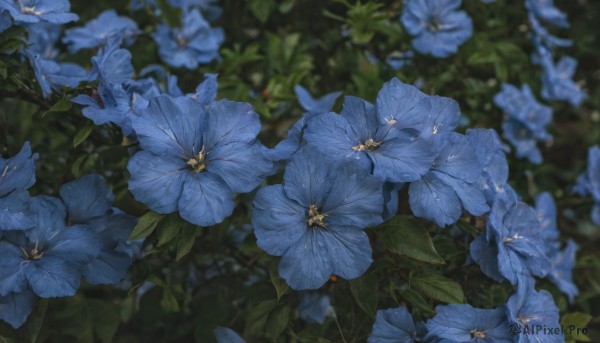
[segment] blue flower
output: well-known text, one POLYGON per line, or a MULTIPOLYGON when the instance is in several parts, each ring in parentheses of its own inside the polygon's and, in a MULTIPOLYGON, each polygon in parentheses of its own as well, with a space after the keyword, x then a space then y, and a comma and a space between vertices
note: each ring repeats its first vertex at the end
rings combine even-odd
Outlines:
MULTIPOLYGON (((533 280, 526 279, 519 282, 516 293, 509 298, 506 307, 507 316, 511 322, 520 325, 523 333, 524 326, 528 327, 529 333, 537 325, 542 325, 549 328, 560 328, 559 319, 559 311, 555 304, 551 294, 544 290, 538 292, 534 289, 533 280)), ((540 335, 522 333, 517 336, 514 342, 521 343, 539 342, 540 335)), ((544 335, 543 342, 545 343, 564 342, 564 337, 561 335, 544 335)))
POLYGON ((133 126, 143 149, 132 157, 127 165, 131 176, 128 187, 136 199, 144 203, 151 209, 161 214, 172 213, 178 211, 182 218, 196 225, 209 226, 220 222, 234 211, 233 193, 244 193, 252 190, 262 183, 272 165, 263 155, 256 137, 260 129, 260 123, 257 115, 249 104, 232 102, 226 100, 216 101, 207 107, 190 98, 184 97, 174 98, 164 95, 151 99, 149 107, 140 115, 132 116, 133 126), (155 192, 158 187, 165 192, 155 192))
POLYGON ((97 234, 90 227, 82 225, 67 226, 65 222, 66 214, 66 209, 59 199, 43 196, 39 196, 32 199, 31 206, 32 213, 36 218, 35 226, 29 231, 15 231, 4 234, 4 240, 0 241, 0 296, 4 296, 14 292, 18 293, 30 288, 39 296, 44 298, 74 295, 80 284, 81 273, 84 267, 99 254, 100 246, 97 234))
POLYGON ((471 18, 463 11, 458 10, 461 4, 461 0, 407 0, 401 17, 401 21, 409 34, 414 37, 412 44, 416 51, 423 54, 430 54, 438 58, 444 58, 456 53, 459 46, 469 39, 473 33, 473 26, 471 18))
POLYGON ((32 154, 30 146, 27 141, 23 146, 19 153, 11 158, 5 159, 0 156, 0 240, 2 230, 23 230, 28 229, 34 226, 34 222, 28 213, 30 203, 30 199, 26 190, 35 183, 35 163, 38 158, 38 154, 32 154))
POLYGON ((114 9, 104 10, 96 19, 89 20, 83 27, 72 28, 65 31, 65 36, 63 39, 63 43, 67 44, 69 53, 73 54, 82 49, 89 49, 104 45, 108 42, 108 38, 113 35, 119 34, 123 37, 125 45, 131 45, 136 35, 142 32, 137 28, 137 23, 130 18, 118 16, 114 9))
POLYGON ((399 196, 398 191, 403 187, 404 183, 399 183, 385 182, 383 185, 384 207, 382 217, 384 221, 386 221, 394 217, 398 212, 399 200, 399 196))
POLYGON ((162 24, 158 26, 157 31, 153 33, 153 37, 159 47, 159 55, 164 62, 174 67, 184 67, 188 69, 193 69, 197 68, 199 64, 206 64, 219 58, 218 50, 224 39, 224 34, 222 28, 211 28, 208 22, 206 22, 198 10, 195 9, 190 12, 184 11, 181 28, 172 28, 166 25, 162 24))
POLYGON ((297 310, 301 319, 308 323, 314 323, 323 324, 327 316, 333 313, 333 309, 329 295, 317 292, 312 292, 301 292, 299 295, 300 301, 298 305, 297 310))
POLYGON ((122 42, 122 38, 118 35, 114 35, 109 38, 108 44, 99 50, 97 56, 92 58, 92 63, 93 67, 89 77, 92 80, 99 80, 99 84, 97 90, 93 90, 92 95, 81 94, 71 100, 75 103, 86 106, 82 111, 83 115, 90 119, 97 125, 101 125, 110 122, 120 126, 126 136, 132 134, 131 121, 131 97, 125 90, 124 86, 126 82, 130 81, 134 73, 133 65, 131 63, 131 54, 128 50, 119 48, 122 42))
POLYGON ((306 89, 300 85, 295 85, 294 90, 298 98, 299 103, 305 111, 309 113, 313 113, 317 114, 329 112, 333 107, 337 99, 342 93, 341 91, 332 92, 327 94, 321 98, 315 100, 306 89))
POLYGON ((111 208, 114 197, 105 181, 100 175, 90 174, 65 184, 60 188, 60 195, 67 208, 67 221, 71 224, 84 224, 89 226, 100 236, 101 249, 100 253, 94 260, 87 264, 82 273, 87 282, 94 284, 114 284, 123 279, 132 261, 132 253, 127 241, 136 223, 135 218, 111 208))
POLYGON ((23 292, 15 293, 10 293, 5 296, 0 296, 0 319, 6 322, 16 329, 23 325, 28 317, 37 298, 31 290, 24 290, 23 292))
POLYGON ((214 334, 217 341, 217 343, 246 343, 236 332, 228 328, 222 327, 218 327, 214 329, 214 334))
POLYGON ((551 34, 539 21, 534 15, 530 13, 528 17, 532 27, 534 34, 533 38, 534 46, 538 47, 542 44, 546 47, 550 49, 557 47, 567 47, 572 46, 573 43, 572 40, 559 38, 551 34))
POLYGON ((40 55, 42 59, 51 60, 55 60, 59 53, 59 51, 55 46, 59 39, 61 34, 61 26, 62 25, 44 22, 40 22, 42 23, 30 24, 26 26, 28 32, 27 51, 34 54, 40 55))
POLYGON ((371 247, 367 236, 363 230, 367 227, 380 224, 383 205, 382 184, 353 164, 337 165, 333 163, 322 163, 329 158, 308 144, 293 156, 285 171, 283 185, 273 185, 260 189, 254 199, 252 221, 258 246, 269 254, 282 257, 279 266, 279 273, 293 289, 300 290, 320 288, 332 275, 337 275, 345 279, 353 279, 362 275, 372 263, 371 247))
POLYGON ((411 315, 405 307, 399 307, 377 311, 371 334, 368 339, 367 343, 414 343, 418 335, 418 331, 411 315))
POLYGON ((541 234, 546 245, 546 251, 552 250, 556 250, 555 246, 560 234, 558 230, 556 218, 557 214, 556 206, 553 197, 547 192, 542 192, 535 197, 535 208, 536 214, 540 223, 541 234))
POLYGON ((63 87, 76 88, 80 82, 88 80, 88 71, 82 67, 74 63, 58 63, 52 60, 43 59, 40 55, 30 53, 26 53, 33 68, 37 81, 41 88, 44 97, 48 98, 53 91, 58 91, 63 87))
POLYGON ((537 102, 528 84, 523 85, 520 92, 515 86, 508 84, 502 84, 502 90, 494 96, 494 103, 506 113, 509 117, 519 121, 529 128, 538 136, 546 136, 545 127, 552 122, 552 108, 543 105, 537 102))
POLYGON ((515 153, 518 158, 525 158, 534 164, 538 164, 542 163, 542 156, 540 151, 537 146, 537 142, 540 141, 544 142, 549 140, 552 136, 545 131, 534 131, 522 122, 513 118, 509 118, 503 122, 502 126, 503 132, 503 136, 515 147, 516 151, 515 153))
POLYGON ((38 159, 38 154, 33 154, 29 142, 25 142, 19 153, 11 158, 5 159, 0 156, 0 197, 4 196, 9 193, 15 190, 25 190, 31 187, 35 182, 35 163, 38 159))
POLYGON ((543 230, 538 219, 536 211, 525 203, 518 201, 515 192, 507 190, 503 193, 498 194, 487 221, 486 232, 477 237, 471 244, 470 253, 473 260, 479 264, 483 273, 499 282, 506 280, 515 285, 519 278, 527 278, 532 276, 545 277, 550 270, 550 262, 546 256, 545 243, 543 236, 543 230))
POLYGON ((62 24, 78 20, 79 18, 75 13, 69 13, 70 5, 69 0, 0 0, 0 10, 3 9, 7 10, 13 18, 16 23, 37 23, 43 21, 59 24, 62 24))
POLYGON ((208 21, 212 21, 216 20, 220 17, 222 13, 222 9, 217 4, 219 0, 168 0, 169 4, 174 7, 182 8, 183 10, 187 10, 191 8, 196 8, 200 9, 205 16, 208 21))
POLYGON ((381 181, 402 182, 415 181, 427 172, 433 160, 433 155, 427 145, 426 140, 417 138, 414 131, 408 130, 396 130, 393 125, 379 123, 375 107, 367 101, 353 97, 346 97, 341 115, 333 113, 324 113, 309 121, 304 136, 307 143, 314 146, 321 151, 330 159, 341 161, 358 163, 365 172, 371 173, 381 181))
POLYGON ((194 93, 191 97, 197 101, 201 104, 207 106, 214 102, 217 96, 218 88, 217 74, 205 73, 204 76, 204 81, 198 85, 194 93))
POLYGON ((507 184, 509 171, 505 153, 506 148, 502 143, 496 131, 492 129, 468 129, 466 135, 467 139, 471 146, 475 147, 475 154, 482 167, 482 174, 479 176, 478 183, 489 205, 493 204, 496 194, 504 192, 507 184))
POLYGON ((484 309, 474 308, 470 305, 466 304, 452 304, 448 305, 438 305, 435 309, 437 313, 433 318, 427 321, 426 325, 429 331, 427 338, 437 337, 450 340, 453 342, 465 342, 480 343, 484 342, 497 343, 512 343, 514 338, 509 332, 509 327, 506 314, 506 310, 504 306, 493 309, 484 309))
POLYGON ((409 191, 411 209, 416 216, 431 220, 441 227, 455 223, 463 212, 463 208, 473 215, 481 215, 489 211, 484 195, 477 182, 483 171, 482 166, 475 152, 475 148, 466 137, 457 133, 447 133, 442 135, 437 135, 431 140, 433 149, 437 154, 429 172, 420 179, 410 184, 409 191))
POLYGON ((568 297, 570 303, 574 303, 574 297, 579 294, 579 290, 573 281, 573 271, 576 261, 576 252, 578 247, 574 241, 570 239, 563 251, 554 251, 549 257, 551 265, 549 273, 547 277, 554 284, 568 297))
POLYGON ((545 57, 540 58, 543 69, 542 78, 542 98, 549 100, 561 100, 569 102, 573 106, 580 106, 587 96, 580 86, 573 81, 573 77, 577 66, 577 61, 571 57, 565 56, 556 65, 552 60, 545 57))
POLYGON ((574 188, 575 192, 582 196, 591 195, 595 203, 592 209, 592 219, 595 224, 600 226, 600 146, 593 146, 588 151, 588 165, 587 170, 578 177, 576 186, 574 188))
POLYGON ((516 155, 520 158, 528 158, 532 163, 537 164, 542 163, 542 157, 540 152, 537 147, 537 141, 546 141, 551 138, 550 134, 546 131, 545 127, 552 121, 552 109, 537 102, 528 85, 523 85, 521 91, 509 84, 503 84, 501 92, 497 93, 494 97, 495 104, 503 110, 508 116, 503 125, 504 136, 516 147, 516 155))
POLYGON ((554 6, 553 0, 525 0, 525 7, 537 18, 547 24, 557 27, 566 28, 570 26, 567 20, 566 14, 564 13, 554 6))

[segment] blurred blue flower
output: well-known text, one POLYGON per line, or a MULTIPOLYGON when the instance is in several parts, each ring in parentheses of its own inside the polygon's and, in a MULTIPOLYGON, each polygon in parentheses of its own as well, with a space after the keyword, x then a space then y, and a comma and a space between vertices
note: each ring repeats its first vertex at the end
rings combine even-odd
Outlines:
POLYGON ((253 203, 252 221, 258 246, 269 254, 282 257, 279 266, 279 273, 294 290, 316 289, 320 287, 334 274, 346 279, 353 279, 362 275, 368 268, 372 261, 369 240, 363 229, 382 223, 381 215, 383 208, 382 184, 353 164, 322 163, 329 158, 311 146, 307 145, 294 155, 285 170, 283 185, 273 185, 262 188, 257 193, 253 203))
POLYGON ((503 132, 503 136, 515 147, 516 151, 515 153, 518 158, 525 158, 534 164, 541 164, 543 159, 540 151, 537 146, 537 142, 540 141, 545 142, 552 138, 545 130, 541 131, 534 131, 524 123, 514 118, 509 118, 503 122, 502 126, 503 132))
POLYGON ((214 334, 217 341, 217 343, 246 343, 236 332, 231 329, 225 327, 221 327, 217 326, 214 331, 214 334))
POLYGON ((501 91, 494 96, 494 103, 506 113, 511 118, 518 120, 534 132, 538 136, 546 136, 545 127, 552 122, 552 108, 541 104, 537 102, 528 84, 523 84, 520 91, 514 86, 509 84, 503 83, 501 87, 501 91))
POLYGON ((263 154, 256 137, 261 128, 258 116, 249 104, 223 100, 215 102, 207 107, 188 97, 173 98, 167 95, 161 95, 152 99, 147 109, 140 115, 132 116, 133 126, 143 150, 137 153, 129 160, 128 169, 131 174, 129 188, 136 199, 158 213, 165 214, 178 211, 182 218, 196 225, 209 226, 220 222, 234 211, 233 193, 247 193, 262 183, 272 165, 263 154), (165 192, 156 192, 157 186, 165 192))
POLYGON ((103 177, 97 174, 90 174, 65 184, 60 189, 60 195, 67 208, 67 220, 69 224, 84 224, 89 226, 100 236, 101 249, 100 253, 94 260, 87 264, 82 273, 87 282, 93 284, 115 284, 123 279, 132 261, 132 257, 135 253, 130 251, 131 246, 126 243, 136 223, 135 218, 112 208, 114 197, 103 177))
POLYGON ((589 148, 588 153, 588 166, 585 172, 578 176, 574 191, 582 196, 591 195, 595 203, 592 209, 592 215, 591 215, 593 222, 600 227, 600 146, 594 146, 589 148))
POLYGON ((141 33, 137 26, 136 22, 127 17, 118 16, 114 9, 104 10, 97 18, 88 21, 83 27, 77 27, 65 30, 65 35, 62 41, 67 44, 69 53, 73 54, 82 49, 89 49, 104 45, 108 42, 109 37, 119 33, 122 37, 125 45, 130 45, 133 43, 135 36, 141 33))
POLYGON ((541 62, 543 70, 542 77, 542 98, 549 100, 561 100, 569 102, 573 106, 579 106, 587 97, 586 93, 573 80, 577 64, 577 60, 567 56, 562 58, 556 65, 551 58, 542 57, 541 62))
POLYGON ((13 18, 16 23, 36 23, 44 21, 58 24, 62 24, 78 20, 80 18, 75 14, 70 12, 70 4, 69 0, 0 0, 0 10, 7 10, 13 18))
POLYGON ((528 17, 531 24, 534 35, 534 46, 538 46, 543 43, 546 47, 551 49, 555 47, 568 47, 573 44, 572 40, 559 38, 553 35, 544 27, 542 25, 534 15, 530 13, 528 17))
POLYGON ((546 192, 542 192, 535 197, 535 209, 537 217, 540 223, 541 234, 546 245, 546 251, 556 250, 558 245, 558 239, 560 235, 557 225, 557 212, 555 203, 550 193, 546 192))
POLYGON ((16 329, 23 325, 30 314, 32 310, 32 307, 37 298, 31 290, 28 289, 21 292, 15 293, 10 293, 5 296, 0 296, 0 319, 6 322, 16 329))
POLYGON ((564 28, 570 27, 567 19, 566 14, 564 13, 554 6, 553 0, 525 0, 525 7, 537 18, 541 21, 552 26, 564 28))
POLYGON ((296 85, 294 88, 297 97, 300 104, 305 111, 309 113, 313 113, 317 114, 329 112, 333 107, 337 99, 342 93, 341 91, 332 92, 327 94, 321 98, 315 100, 306 89, 300 85, 296 85))
POLYGON ((224 34, 222 28, 211 28, 209 24, 202 16, 198 10, 194 9, 189 12, 184 11, 181 28, 172 28, 164 24, 160 24, 152 35, 159 48, 159 55, 164 62, 174 67, 184 67, 188 69, 195 69, 201 64, 206 64, 219 58, 218 50, 224 39, 224 34))
POLYGON ((203 14, 208 21, 213 21, 219 19, 222 13, 222 9, 218 5, 219 0, 167 0, 171 6, 180 8, 184 10, 188 10, 191 8, 196 8, 200 9, 203 14))
POLYGON ((39 296, 44 298, 74 295, 80 285, 81 273, 84 267, 100 253, 100 244, 98 236, 90 227, 83 225, 68 226, 65 222, 66 214, 66 209, 59 199, 45 196, 32 197, 30 209, 35 217, 35 226, 30 230, 5 233, 4 238, 0 243, 0 296, 5 296, 12 292, 18 293, 30 288, 39 296))
POLYGON ((507 320, 505 305, 494 309, 483 309, 475 308, 468 304, 452 304, 448 305, 439 305, 435 307, 436 314, 433 318, 428 320, 426 324, 428 331, 427 339, 435 337, 449 340, 452 342, 464 342, 481 343, 485 342, 494 343, 512 343, 514 338, 509 332, 509 324, 507 320))
MULTIPOLYGON (((551 294, 544 290, 537 292, 534 287, 533 280, 527 279, 519 281, 516 293, 509 298, 506 306, 507 308, 506 312, 509 319, 512 323, 516 323, 522 326, 528 326, 530 330, 537 325, 542 325, 549 328, 559 328, 559 312, 551 294)), ((564 337, 561 335, 544 335, 544 336, 529 334, 520 334, 515 337, 514 342, 521 343, 529 343, 540 342, 539 338, 543 337, 543 343, 555 343, 564 342, 564 337)))
POLYGON ((197 86, 195 93, 190 96, 201 104, 207 106, 214 102, 217 96, 218 88, 217 74, 205 73, 204 76, 204 81, 197 86))
POLYGON ((308 291, 299 293, 299 302, 297 310, 301 319, 308 323, 312 323, 323 324, 327 316, 333 313, 333 309, 329 295, 314 291, 308 291))
POLYGON ((425 337, 418 337, 418 331, 412 317, 405 307, 399 307, 397 308, 391 308, 384 310, 378 310, 376 316, 371 333, 368 339, 367 343, 414 343, 418 338, 422 339, 425 337))
POLYGON ((474 261, 479 264, 483 273, 500 283, 505 279, 514 285, 522 278, 528 278, 532 276, 545 277, 550 270, 550 262, 546 254, 543 232, 535 210, 526 204, 517 200, 517 195, 513 192, 507 191, 497 195, 487 222, 485 234, 481 234, 471 243, 470 254, 474 261))
POLYGON ((565 248, 561 251, 553 251, 549 256, 551 265, 549 274, 547 276, 550 281, 557 286, 557 288, 567 296, 571 305, 574 301, 574 297, 579 294, 579 291, 573 280, 573 269, 576 263, 576 252, 578 248, 576 243, 573 240, 569 239, 565 248))
POLYGON ((401 17, 401 21, 409 34, 414 37, 412 44, 416 51, 423 54, 430 54, 438 58, 444 58, 456 53, 459 46, 469 39, 473 33, 473 26, 471 18, 463 11, 458 10, 461 4, 461 0, 407 0, 401 17))
POLYGON ((484 195, 477 182, 483 171, 483 167, 476 155, 475 148, 466 137, 457 133, 437 134, 431 141, 432 149, 436 155, 429 172, 420 179, 410 184, 409 189, 409 198, 411 209, 415 215, 432 221, 441 227, 455 223, 463 213, 463 208, 468 212, 477 216, 484 214, 490 210, 487 204, 484 195))
POLYGON ((28 32, 27 51, 34 54, 40 55, 42 59, 51 60, 55 60, 59 53, 59 51, 55 46, 59 39, 61 34, 61 26, 62 25, 44 22, 33 24, 28 24, 26 27, 28 32))

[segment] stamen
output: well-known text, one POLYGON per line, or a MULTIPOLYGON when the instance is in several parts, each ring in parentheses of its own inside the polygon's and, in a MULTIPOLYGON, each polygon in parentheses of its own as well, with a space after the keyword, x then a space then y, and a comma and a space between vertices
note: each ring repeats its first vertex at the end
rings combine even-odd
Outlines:
POLYGON ((383 143, 379 142, 376 142, 372 139, 370 138, 366 140, 364 144, 359 144, 351 148, 355 151, 371 151, 376 149, 383 143))
POLYGON ((206 166, 205 160, 206 154, 204 151, 204 146, 203 146, 201 151, 199 152, 197 156, 190 159, 185 163, 188 165, 197 173, 202 171, 205 170, 206 166))
POLYGON ((309 227, 318 226, 323 228, 327 228, 324 222, 324 219, 325 215, 320 214, 315 204, 311 204, 309 208, 308 215, 308 223, 309 227))

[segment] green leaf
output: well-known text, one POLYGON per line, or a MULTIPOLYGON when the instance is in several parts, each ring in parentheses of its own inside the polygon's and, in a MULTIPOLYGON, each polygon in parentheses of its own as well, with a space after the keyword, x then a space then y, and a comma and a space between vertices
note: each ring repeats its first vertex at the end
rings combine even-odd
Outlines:
POLYGON ((279 276, 277 267, 278 263, 272 263, 269 269, 270 276, 270 280, 274 287, 276 291, 277 295, 277 300, 279 301, 284 294, 286 293, 289 288, 289 286, 283 278, 279 276))
POLYGON ((72 103, 70 100, 66 99, 62 99, 57 102, 47 111, 42 116, 42 117, 51 112, 63 112, 67 111, 72 108, 72 103))
POLYGON ((282 334, 286 327, 288 323, 291 311, 291 308, 289 304, 285 304, 287 305, 276 307, 269 315, 265 328, 270 337, 275 340, 282 334))
POLYGON ((243 337, 259 337, 264 330, 266 324, 270 313, 277 306, 277 302, 275 299, 271 299, 259 303, 251 308, 247 311, 245 327, 243 337))
POLYGON ((459 228, 465 232, 470 234, 473 238, 477 237, 480 233, 476 228, 469 223, 461 219, 457 221, 456 224, 459 228))
POLYGON ((88 155, 86 154, 79 157, 75 160, 71 166, 71 173, 74 177, 78 178, 81 174, 81 164, 87 159, 88 155))
POLYGON ((165 311, 170 312, 179 312, 180 308, 176 298, 173 292, 170 287, 165 287, 163 290, 163 296, 162 294, 161 304, 163 308, 165 311))
POLYGON ((108 343, 112 342, 113 338, 117 331, 120 323, 120 312, 119 306, 113 303, 106 301, 95 299, 89 299, 87 303, 94 329, 94 331, 101 342, 108 343))
POLYGON ((39 299, 35 305, 27 321, 27 331, 29 335, 29 338, 32 343, 36 342, 39 333, 41 328, 47 311, 48 305, 48 299, 39 299))
POLYGON ((129 239, 134 240, 145 238, 149 236, 154 231, 156 227, 163 217, 163 216, 154 212, 150 211, 145 214, 141 217, 139 219, 129 239))
POLYGON ((73 139, 73 147, 75 148, 85 141, 88 138, 92 131, 94 126, 93 123, 89 122, 77 133, 73 139))
POLYGON ((378 280, 375 274, 371 272, 365 274, 361 277, 350 281, 350 287, 352 295, 360 307, 370 316, 374 318, 377 310, 378 300, 378 280))
POLYGON ((158 238, 157 246, 161 246, 171 241, 178 234, 183 223, 177 214, 173 214, 164 218, 157 227, 157 240, 158 238))
POLYGON ((267 21, 271 11, 275 4, 272 0, 252 0, 250 4, 250 8, 252 12, 257 19, 263 23, 267 21))
POLYGON ((432 298, 448 303, 462 303, 464 300, 464 294, 461 285, 457 282, 441 275, 428 273, 423 273, 411 277, 410 284, 411 288, 416 290, 432 298))
POLYGON ((413 290, 409 289, 402 289, 404 290, 399 290, 400 296, 410 303, 415 307, 421 311, 425 315, 431 315, 435 314, 435 310, 425 301, 421 295, 413 290))
POLYGON ((279 11, 284 14, 285 14, 291 11, 294 5, 296 0, 284 0, 279 6, 279 11))
POLYGON ((489 63, 493 63, 499 60, 499 58, 495 50, 491 48, 484 48, 474 53, 468 58, 467 63, 469 65, 475 65, 489 63))
POLYGON ((161 15, 165 20, 171 27, 177 27, 180 25, 180 21, 182 16, 181 10, 175 7, 169 5, 166 0, 157 0, 157 7, 160 9, 161 15))
POLYGON ((428 263, 441 264, 445 263, 444 259, 439 255, 434 246, 431 238, 428 232, 423 229, 415 220, 407 216, 398 216, 382 226, 377 232, 382 241, 384 246, 391 251, 397 254, 428 263))
POLYGON ((588 314, 580 312, 574 312, 563 315, 560 321, 562 327, 565 331, 565 337, 567 341, 575 341, 590 342, 591 340, 589 336, 588 337, 589 332, 588 325, 592 318, 592 316, 588 314))
POLYGON ((176 261, 178 261, 188 254, 191 250, 194 244, 195 240, 196 231, 197 231, 196 227, 188 223, 184 223, 181 228, 181 233, 177 249, 176 261))
POLYGON ((7 77, 7 65, 2 61, 0 61, 0 77, 1 75, 2 79, 6 79, 7 77))

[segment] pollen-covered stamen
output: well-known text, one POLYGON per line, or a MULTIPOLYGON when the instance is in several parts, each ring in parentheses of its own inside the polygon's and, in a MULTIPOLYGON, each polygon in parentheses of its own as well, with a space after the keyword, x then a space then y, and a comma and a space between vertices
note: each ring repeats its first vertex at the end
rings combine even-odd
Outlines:
POLYGON ((480 339, 486 338, 486 335, 484 331, 479 331, 476 329, 474 329, 470 331, 471 335, 471 338, 475 338, 480 339))
POLYGON ((311 204, 309 208, 308 215, 308 223, 309 227, 316 226, 322 227, 325 228, 326 226, 324 222, 324 219, 325 215, 320 214, 315 204, 311 204))
POLYGON ((369 138, 362 145, 362 143, 357 145, 352 148, 355 151, 371 151, 376 149, 383 143, 379 142, 375 142, 373 139, 369 138))
POLYGON ((21 246, 21 251, 22 251, 24 255, 27 260, 36 260, 41 259, 44 253, 43 251, 38 250, 38 245, 36 244, 31 250, 29 253, 23 248, 21 246))
POLYGON ((523 236, 520 236, 518 233, 511 237, 504 237, 503 240, 504 243, 510 242, 516 240, 523 238, 523 236))
POLYGON ((205 159, 207 154, 206 154, 204 150, 204 146, 203 146, 201 151, 195 156, 187 161, 186 164, 190 166, 196 173, 203 171, 206 167, 205 159))

